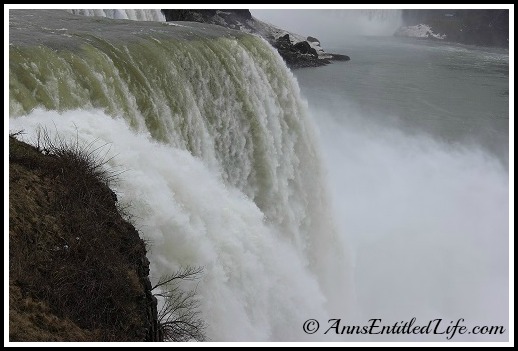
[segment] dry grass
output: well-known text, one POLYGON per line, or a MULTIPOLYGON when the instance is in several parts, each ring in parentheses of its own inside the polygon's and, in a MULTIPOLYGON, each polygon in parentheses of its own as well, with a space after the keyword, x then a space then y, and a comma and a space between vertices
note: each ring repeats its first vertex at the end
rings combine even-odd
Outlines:
POLYGON ((49 306, 45 302, 35 300, 30 297, 23 297, 20 288, 13 284, 10 284, 9 291, 9 337, 10 341, 34 341, 38 342, 47 341, 61 342, 72 341, 89 341, 101 339, 101 334, 99 330, 92 331, 79 328, 78 326, 67 318, 59 317, 53 314, 49 306))
POLYGON ((148 315, 149 300, 146 294, 146 279, 149 272, 145 246, 134 227, 121 217, 116 206, 116 195, 107 187, 117 176, 104 171, 103 164, 108 161, 98 155, 100 151, 91 144, 83 147, 76 142, 66 142, 61 139, 52 140, 44 130, 38 139, 37 148, 18 141, 13 134, 9 140, 9 266, 10 290, 10 341, 29 341, 61 339, 83 341, 145 341, 149 326, 148 315))

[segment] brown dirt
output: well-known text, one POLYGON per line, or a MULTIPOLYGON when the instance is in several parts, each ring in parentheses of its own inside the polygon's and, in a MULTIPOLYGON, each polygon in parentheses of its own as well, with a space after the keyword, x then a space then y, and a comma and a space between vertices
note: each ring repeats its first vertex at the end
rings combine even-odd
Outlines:
POLYGON ((149 341, 153 322, 153 303, 148 276, 149 268, 145 246, 134 227, 122 218, 116 206, 116 197, 107 184, 110 177, 99 171, 94 160, 84 154, 84 150, 76 150, 45 155, 35 148, 10 137, 9 145, 9 341, 149 341))

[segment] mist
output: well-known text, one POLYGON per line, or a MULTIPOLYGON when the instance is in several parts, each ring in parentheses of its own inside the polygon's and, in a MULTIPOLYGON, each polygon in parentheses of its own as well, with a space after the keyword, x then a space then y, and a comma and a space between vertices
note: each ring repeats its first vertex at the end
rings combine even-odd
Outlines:
POLYGON ((338 41, 345 36, 355 36, 359 35, 368 36, 391 36, 401 25, 401 10, 346 10, 342 9, 308 10, 297 9, 291 10, 269 10, 251 9, 252 15, 258 19, 295 33, 306 36, 315 36, 325 43, 338 41))
MULTIPOLYGON (((303 94, 308 100, 310 114, 320 132, 320 141, 331 193, 335 219, 353 266, 354 312, 347 316, 348 325, 365 325, 370 318, 381 318, 386 325, 415 318, 419 326, 439 317, 448 323, 464 317, 467 325, 507 325, 509 317, 509 182, 505 132, 505 124, 486 118, 494 114, 505 120, 507 113, 505 95, 497 95, 507 78, 487 73, 506 64, 506 55, 499 53, 438 44, 402 42, 392 38, 335 37, 336 46, 354 58, 345 64, 335 63, 317 70, 301 70, 296 72, 303 94), (486 75, 484 86, 477 85, 477 75, 486 75), (474 65, 485 57, 488 66, 474 65), (462 67, 450 66, 451 61, 462 67)), ((393 341, 445 341, 444 335, 396 336, 349 336, 348 340, 393 341)), ((464 335, 455 337, 455 341, 505 341, 509 335, 464 335)))
MULTIPOLYGON (((448 321, 463 317, 472 324, 501 324, 508 320, 508 212, 508 177, 506 171, 496 159, 480 149, 468 149, 439 142, 425 135, 410 135, 385 125, 365 122, 365 115, 352 109, 347 110, 348 119, 342 122, 335 116, 341 116, 344 112, 311 108, 320 130, 322 146, 332 191, 335 216, 353 262, 356 312, 349 316, 354 323, 364 324, 371 318, 380 318, 388 324, 416 317, 420 324, 436 318, 442 318, 448 321)), ((455 338, 456 341, 497 340, 493 337, 467 335, 455 338)), ((377 342, 383 339, 412 341, 408 336, 373 337, 377 342)), ((445 341, 443 335, 428 336, 427 340, 445 341)))

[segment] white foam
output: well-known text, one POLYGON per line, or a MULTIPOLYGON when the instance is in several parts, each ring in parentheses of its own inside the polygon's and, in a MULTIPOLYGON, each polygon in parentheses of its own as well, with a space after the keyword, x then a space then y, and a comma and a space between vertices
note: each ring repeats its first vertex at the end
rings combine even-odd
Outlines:
POLYGON ((116 171, 125 170, 114 188, 121 203, 130 205, 129 211, 134 216, 136 226, 149 243, 152 279, 174 272, 177 268, 188 265, 205 267, 204 276, 197 289, 202 303, 202 317, 208 325, 207 335, 212 341, 303 340, 307 337, 302 331, 302 322, 309 318, 327 318, 324 305, 326 299, 315 276, 306 268, 307 264, 296 247, 272 226, 253 202, 239 190, 224 184, 220 176, 186 151, 152 141, 147 133, 134 134, 123 119, 115 119, 98 110, 77 110, 59 114, 54 111, 35 110, 30 115, 10 120, 10 130, 25 130, 25 138, 34 140, 38 126, 46 126, 52 133, 57 132, 63 137, 75 140, 76 134, 85 144, 97 139, 96 145, 110 144, 102 152, 108 151, 107 157, 115 156, 107 166, 116 171))
POLYGON ((141 21, 154 21, 165 22, 165 17, 160 9, 138 9, 140 10, 132 9, 69 9, 68 12, 78 15, 89 16, 93 16, 104 17, 114 19, 125 19, 141 21))
MULTIPOLYGON (((371 117, 359 114, 352 107, 344 110, 313 110, 321 131, 324 154, 328 166, 336 218, 345 241, 350 244, 353 260, 357 301, 357 322, 365 323, 369 318, 381 318, 386 325, 417 317, 417 325, 426 325, 431 319, 442 318, 446 324, 464 317, 466 326, 508 325, 509 227, 509 178, 499 161, 480 149, 449 145, 432 139, 424 135, 409 135, 389 127, 368 122, 371 117)), ((372 335, 371 341, 392 340, 409 341, 414 340, 445 341, 445 335, 388 336, 372 335)), ((506 333, 502 335, 455 335, 454 341, 504 341, 510 336, 506 333)))

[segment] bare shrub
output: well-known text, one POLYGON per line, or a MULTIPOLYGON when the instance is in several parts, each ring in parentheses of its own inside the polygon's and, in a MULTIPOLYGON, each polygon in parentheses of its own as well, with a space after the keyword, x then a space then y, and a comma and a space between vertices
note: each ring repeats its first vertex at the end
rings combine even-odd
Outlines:
POLYGON ((164 341, 174 341, 178 342, 195 341, 206 341, 204 331, 206 327, 204 321, 200 318, 199 305, 199 301, 196 295, 196 288, 186 291, 182 289, 180 285, 181 281, 186 280, 194 281, 199 280, 204 267, 194 267, 188 266, 178 270, 173 274, 162 278, 152 289, 153 290, 160 288, 160 292, 153 294, 161 300, 161 307, 158 312, 159 329, 164 341))

